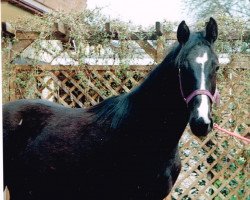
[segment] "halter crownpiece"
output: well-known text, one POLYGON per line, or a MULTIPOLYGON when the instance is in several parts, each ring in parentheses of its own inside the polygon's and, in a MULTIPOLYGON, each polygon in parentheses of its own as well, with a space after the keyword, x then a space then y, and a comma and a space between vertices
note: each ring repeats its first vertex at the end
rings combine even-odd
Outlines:
POLYGON ((179 71, 179 75, 178 73, 179 79, 180 90, 183 98, 187 105, 195 96, 200 95, 205 95, 209 97, 212 102, 216 104, 216 106, 219 106, 220 102, 220 96, 219 92, 216 87, 216 89, 214 95, 212 95, 210 91, 206 90, 204 90, 198 89, 194 91, 189 95, 186 97, 185 97, 182 86, 181 78, 180 73, 180 68, 179 71))

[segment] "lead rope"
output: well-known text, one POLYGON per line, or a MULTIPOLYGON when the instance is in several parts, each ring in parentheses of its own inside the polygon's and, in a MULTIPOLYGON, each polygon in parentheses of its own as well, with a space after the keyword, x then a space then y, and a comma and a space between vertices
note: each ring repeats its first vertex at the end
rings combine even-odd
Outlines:
POLYGON ((232 136, 244 141, 245 142, 249 144, 250 143, 250 139, 249 139, 238 134, 234 132, 229 131, 221 127, 217 124, 214 123, 214 129, 216 129, 231 136, 232 136))

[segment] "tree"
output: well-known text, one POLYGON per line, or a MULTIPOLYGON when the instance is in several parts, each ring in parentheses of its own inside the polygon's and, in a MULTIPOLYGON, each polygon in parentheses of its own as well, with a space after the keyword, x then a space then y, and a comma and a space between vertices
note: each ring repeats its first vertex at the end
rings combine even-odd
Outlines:
POLYGON ((213 15, 222 14, 220 13, 226 14, 232 17, 236 16, 244 18, 246 20, 250 20, 250 0, 198 0, 182 0, 183 4, 184 7, 186 12, 193 17, 198 18, 206 18, 213 15))

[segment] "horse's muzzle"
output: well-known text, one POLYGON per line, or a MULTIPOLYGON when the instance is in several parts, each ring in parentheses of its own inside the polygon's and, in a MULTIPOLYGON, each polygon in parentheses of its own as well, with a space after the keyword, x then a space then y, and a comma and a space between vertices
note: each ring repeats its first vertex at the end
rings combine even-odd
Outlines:
POLYGON ((200 136, 205 136, 212 130, 213 126, 213 121, 211 117, 209 120, 211 122, 205 122, 203 118, 192 118, 189 123, 191 128, 192 133, 199 137, 200 136))

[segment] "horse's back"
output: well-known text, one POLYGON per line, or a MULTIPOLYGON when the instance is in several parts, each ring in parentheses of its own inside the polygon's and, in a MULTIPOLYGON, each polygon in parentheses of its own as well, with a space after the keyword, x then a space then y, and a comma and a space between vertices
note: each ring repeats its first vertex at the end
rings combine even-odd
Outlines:
POLYGON ((84 113, 84 109, 74 109, 65 107, 56 103, 44 100, 27 100, 23 99, 21 100, 14 101, 3 105, 3 126, 4 130, 9 131, 16 131, 21 128, 24 128, 24 126, 29 126, 30 130, 33 128, 38 129, 45 125, 48 121, 54 118, 65 117, 70 118, 71 114, 78 115, 80 113, 84 113))
POLYGON ((51 146, 58 141, 67 143, 68 139, 78 133, 79 137, 81 132, 87 132, 86 125, 90 122, 90 118, 87 113, 84 109, 77 109, 67 108, 56 103, 51 102, 43 100, 20 100, 8 103, 3 106, 3 138, 4 146, 6 153, 10 152, 19 151, 23 150, 27 145, 32 144, 36 141, 47 142, 51 139, 51 146))
POLYGON ((4 122, 9 123, 8 125, 12 125, 12 126, 16 125, 16 122, 19 126, 20 121, 24 119, 20 118, 26 116, 28 117, 28 115, 39 115, 37 114, 46 115, 50 115, 54 107, 55 108, 59 109, 64 107, 60 105, 55 103, 44 100, 28 100, 22 99, 16 101, 10 102, 3 105, 3 118, 4 122))
POLYGON ((3 106, 3 138, 5 146, 9 144, 10 140, 14 139, 16 143, 20 138, 21 140, 36 136, 41 130, 49 120, 50 117, 54 115, 56 110, 62 109, 62 106, 58 105, 58 104, 42 100, 18 100, 16 101, 10 102, 4 105, 3 106), (22 134, 19 133, 22 132, 22 134))

